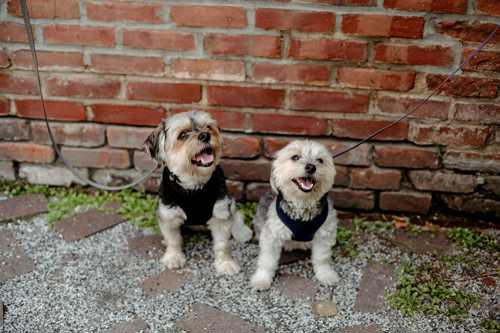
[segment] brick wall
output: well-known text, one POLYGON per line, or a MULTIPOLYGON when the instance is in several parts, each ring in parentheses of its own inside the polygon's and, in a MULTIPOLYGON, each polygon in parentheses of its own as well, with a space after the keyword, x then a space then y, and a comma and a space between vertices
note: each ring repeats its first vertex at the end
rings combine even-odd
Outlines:
MULTIPOLYGON (((240 198, 256 200, 267 187, 270 159, 275 151, 294 138, 308 136, 323 142, 334 149, 345 147, 385 124, 422 99, 483 40, 500 20, 500 0, 408 0, 142 1, 31 0, 30 4, 42 73, 43 84, 53 128, 67 158, 86 175, 103 182, 117 182, 135 177, 139 171, 148 168, 149 162, 139 146, 152 128, 169 113, 196 108, 209 111, 218 119, 225 136, 224 165, 231 189, 240 198)), ((333 193, 338 208, 426 213, 444 209, 500 216, 500 36, 499 32, 490 44, 457 78, 413 116, 356 150, 337 159, 338 175, 333 193)), ((0 178, 25 178, 31 182, 70 184, 73 178, 56 160, 42 122, 18 0, 12 0, 0 6, 0 178)), ((147 184, 155 187, 154 179, 147 184)))

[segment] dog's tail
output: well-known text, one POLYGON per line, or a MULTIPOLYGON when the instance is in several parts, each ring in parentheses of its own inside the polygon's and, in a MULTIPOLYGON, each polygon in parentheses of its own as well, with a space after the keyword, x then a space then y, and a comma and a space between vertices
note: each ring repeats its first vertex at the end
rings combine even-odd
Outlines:
POLYGON ((250 241, 252 237, 253 233, 251 229, 244 223, 244 218, 241 212, 237 209, 233 212, 233 219, 232 228, 231 230, 233 238, 242 243, 244 243, 250 241))

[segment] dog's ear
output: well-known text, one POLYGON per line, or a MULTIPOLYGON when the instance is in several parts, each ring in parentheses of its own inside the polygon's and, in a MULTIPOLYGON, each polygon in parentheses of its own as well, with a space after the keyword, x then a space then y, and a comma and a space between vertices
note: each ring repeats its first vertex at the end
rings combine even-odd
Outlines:
POLYGON ((161 137, 166 135, 166 133, 167 129, 166 129, 164 121, 162 121, 157 128, 154 129, 152 133, 148 136, 143 145, 145 150, 150 156, 152 158, 159 161, 160 149, 160 145, 161 137))
POLYGON ((279 192, 279 190, 276 184, 275 178, 273 174, 274 173, 271 173, 270 182, 271 188, 274 193, 278 194, 279 192))

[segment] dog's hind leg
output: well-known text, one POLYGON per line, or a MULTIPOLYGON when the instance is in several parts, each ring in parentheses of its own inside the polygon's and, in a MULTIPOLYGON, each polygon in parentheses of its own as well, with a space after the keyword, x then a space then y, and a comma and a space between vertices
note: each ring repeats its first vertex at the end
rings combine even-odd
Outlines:
POLYGON ((166 252, 160 261, 170 269, 178 269, 184 267, 186 262, 186 258, 182 251, 183 242, 180 229, 181 226, 187 218, 185 213, 180 207, 174 206, 165 206, 160 202, 158 211, 159 225, 167 247, 166 252))

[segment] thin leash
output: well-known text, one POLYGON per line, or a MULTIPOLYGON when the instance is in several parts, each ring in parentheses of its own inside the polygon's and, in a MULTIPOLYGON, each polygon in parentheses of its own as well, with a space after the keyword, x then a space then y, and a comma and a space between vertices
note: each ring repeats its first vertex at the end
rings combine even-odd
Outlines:
MULTIPOLYGON (((85 184, 102 190, 117 191, 133 187, 143 182, 152 175, 159 165, 155 160, 155 167, 147 172, 136 180, 128 184, 120 186, 110 186, 97 183, 89 179, 83 178, 78 172, 64 157, 55 141, 55 139, 49 123, 43 94, 38 62, 29 12, 26 0, 20 0, 21 10, 23 15, 24 23, 28 38, 29 46, 31 51, 33 67, 37 78, 37 83, 44 116, 44 120, 48 131, 49 137, 57 154, 61 159, 63 163, 72 173, 78 180, 85 184)), ((479 46, 462 62, 458 68, 453 71, 424 99, 407 112, 392 122, 370 134, 357 143, 339 152, 333 154, 334 159, 355 149, 366 142, 405 119, 415 112, 431 98, 440 92, 441 88, 447 83, 475 57, 488 43, 494 36, 500 25, 497 24, 495 28, 479 46)))

